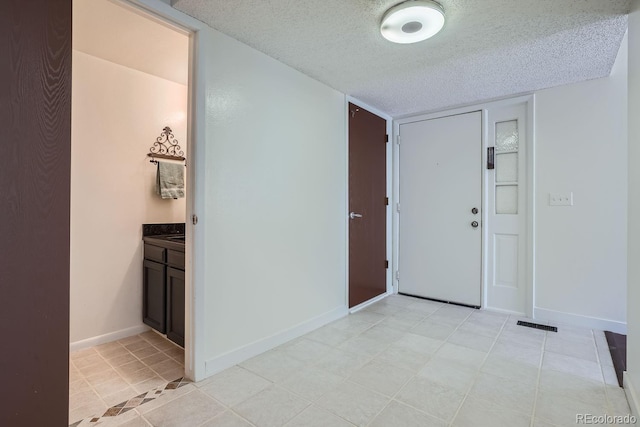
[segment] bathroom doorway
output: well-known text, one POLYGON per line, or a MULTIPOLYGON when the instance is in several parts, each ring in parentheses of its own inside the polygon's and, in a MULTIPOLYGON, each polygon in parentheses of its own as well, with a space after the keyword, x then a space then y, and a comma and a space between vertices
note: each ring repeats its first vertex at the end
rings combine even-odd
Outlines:
MULTIPOLYGON (((190 33, 132 6, 129 2, 104 0, 73 0, 73 41, 71 185, 70 372, 70 424, 88 417, 99 417, 119 403, 182 378, 189 369, 192 340, 186 339, 184 350, 143 324, 143 224, 182 225, 182 234, 186 233, 184 273, 189 288, 190 263, 188 214, 193 203, 186 172, 185 197, 163 199, 155 192, 157 166, 148 155, 157 141, 165 137, 167 127, 184 160, 180 166, 192 167, 189 149, 189 105, 190 33)), ((187 303, 184 323, 189 331, 191 314, 187 303)), ((155 158, 175 164, 181 162, 155 158)))

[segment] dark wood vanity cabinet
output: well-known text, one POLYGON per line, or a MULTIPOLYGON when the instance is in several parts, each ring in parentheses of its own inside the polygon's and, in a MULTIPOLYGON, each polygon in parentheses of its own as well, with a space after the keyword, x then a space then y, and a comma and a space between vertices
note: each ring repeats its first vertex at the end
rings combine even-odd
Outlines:
POLYGON ((166 334, 169 339, 179 345, 184 347, 185 315, 185 271, 171 267, 167 267, 166 278, 166 334))
POLYGON ((164 334, 172 341, 179 345, 184 347, 185 315, 185 269, 184 249, 180 250, 160 246, 163 242, 159 239, 154 239, 153 244, 145 241, 144 248, 143 277, 143 322, 151 327, 164 334))
POLYGON ((162 333, 166 332, 165 321, 166 317, 165 313, 166 309, 166 287, 165 283, 166 271, 166 265, 145 258, 143 265, 143 322, 162 333))

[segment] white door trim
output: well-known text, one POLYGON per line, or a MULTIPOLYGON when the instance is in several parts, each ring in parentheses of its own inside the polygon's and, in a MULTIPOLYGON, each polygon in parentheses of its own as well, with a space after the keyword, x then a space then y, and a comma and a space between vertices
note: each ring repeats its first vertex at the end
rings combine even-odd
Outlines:
MULTIPOLYGON (((527 110, 527 133, 526 162, 527 166, 526 213, 526 282, 526 317, 533 317, 535 278, 535 249, 535 157, 535 127, 534 106, 535 98, 533 94, 511 98, 494 101, 431 113, 417 115, 398 119, 393 121, 393 177, 392 246, 393 286, 396 293, 398 288, 398 280, 396 267, 399 259, 399 215, 396 208, 399 194, 399 131, 400 125, 414 122, 439 118, 482 110, 483 114, 482 148, 483 165, 486 165, 487 131, 487 110, 516 104, 525 103, 527 110)), ((483 227, 482 282, 482 308, 486 305, 485 299, 487 287, 487 235, 488 227, 483 227)), ((483 173, 483 205, 486 206, 486 181, 483 173)), ((482 210, 482 224, 487 224, 486 208, 482 210)))
POLYGON ((160 0, 113 0, 120 4, 132 8, 161 23, 190 36, 189 51, 188 115, 187 136, 187 150, 189 154, 187 162, 187 179, 190 184, 187 188, 187 203, 185 223, 187 241, 186 245, 185 328, 185 376, 191 380, 198 381, 205 378, 205 310, 204 303, 205 285, 204 238, 205 234, 204 209, 205 158, 206 88, 206 71, 203 52, 208 52, 207 37, 201 37, 199 32, 207 27, 203 23, 177 10, 160 0), (194 214, 202 218, 196 227, 192 224, 191 219, 194 214))

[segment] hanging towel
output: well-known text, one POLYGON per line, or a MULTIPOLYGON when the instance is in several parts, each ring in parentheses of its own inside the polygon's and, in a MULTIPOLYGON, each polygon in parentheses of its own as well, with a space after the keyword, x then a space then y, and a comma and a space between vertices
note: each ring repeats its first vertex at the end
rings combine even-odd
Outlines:
POLYGON ((163 199, 175 199, 185 197, 184 188, 184 165, 176 163, 163 162, 158 161, 156 185, 156 193, 160 195, 163 199))

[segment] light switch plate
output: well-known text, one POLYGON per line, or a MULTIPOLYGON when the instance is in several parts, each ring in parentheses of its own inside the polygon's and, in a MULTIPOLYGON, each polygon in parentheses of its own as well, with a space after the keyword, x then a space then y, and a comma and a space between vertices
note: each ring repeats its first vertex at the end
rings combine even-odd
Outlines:
POLYGON ((573 192, 567 193, 549 193, 549 206, 573 206, 573 192))

